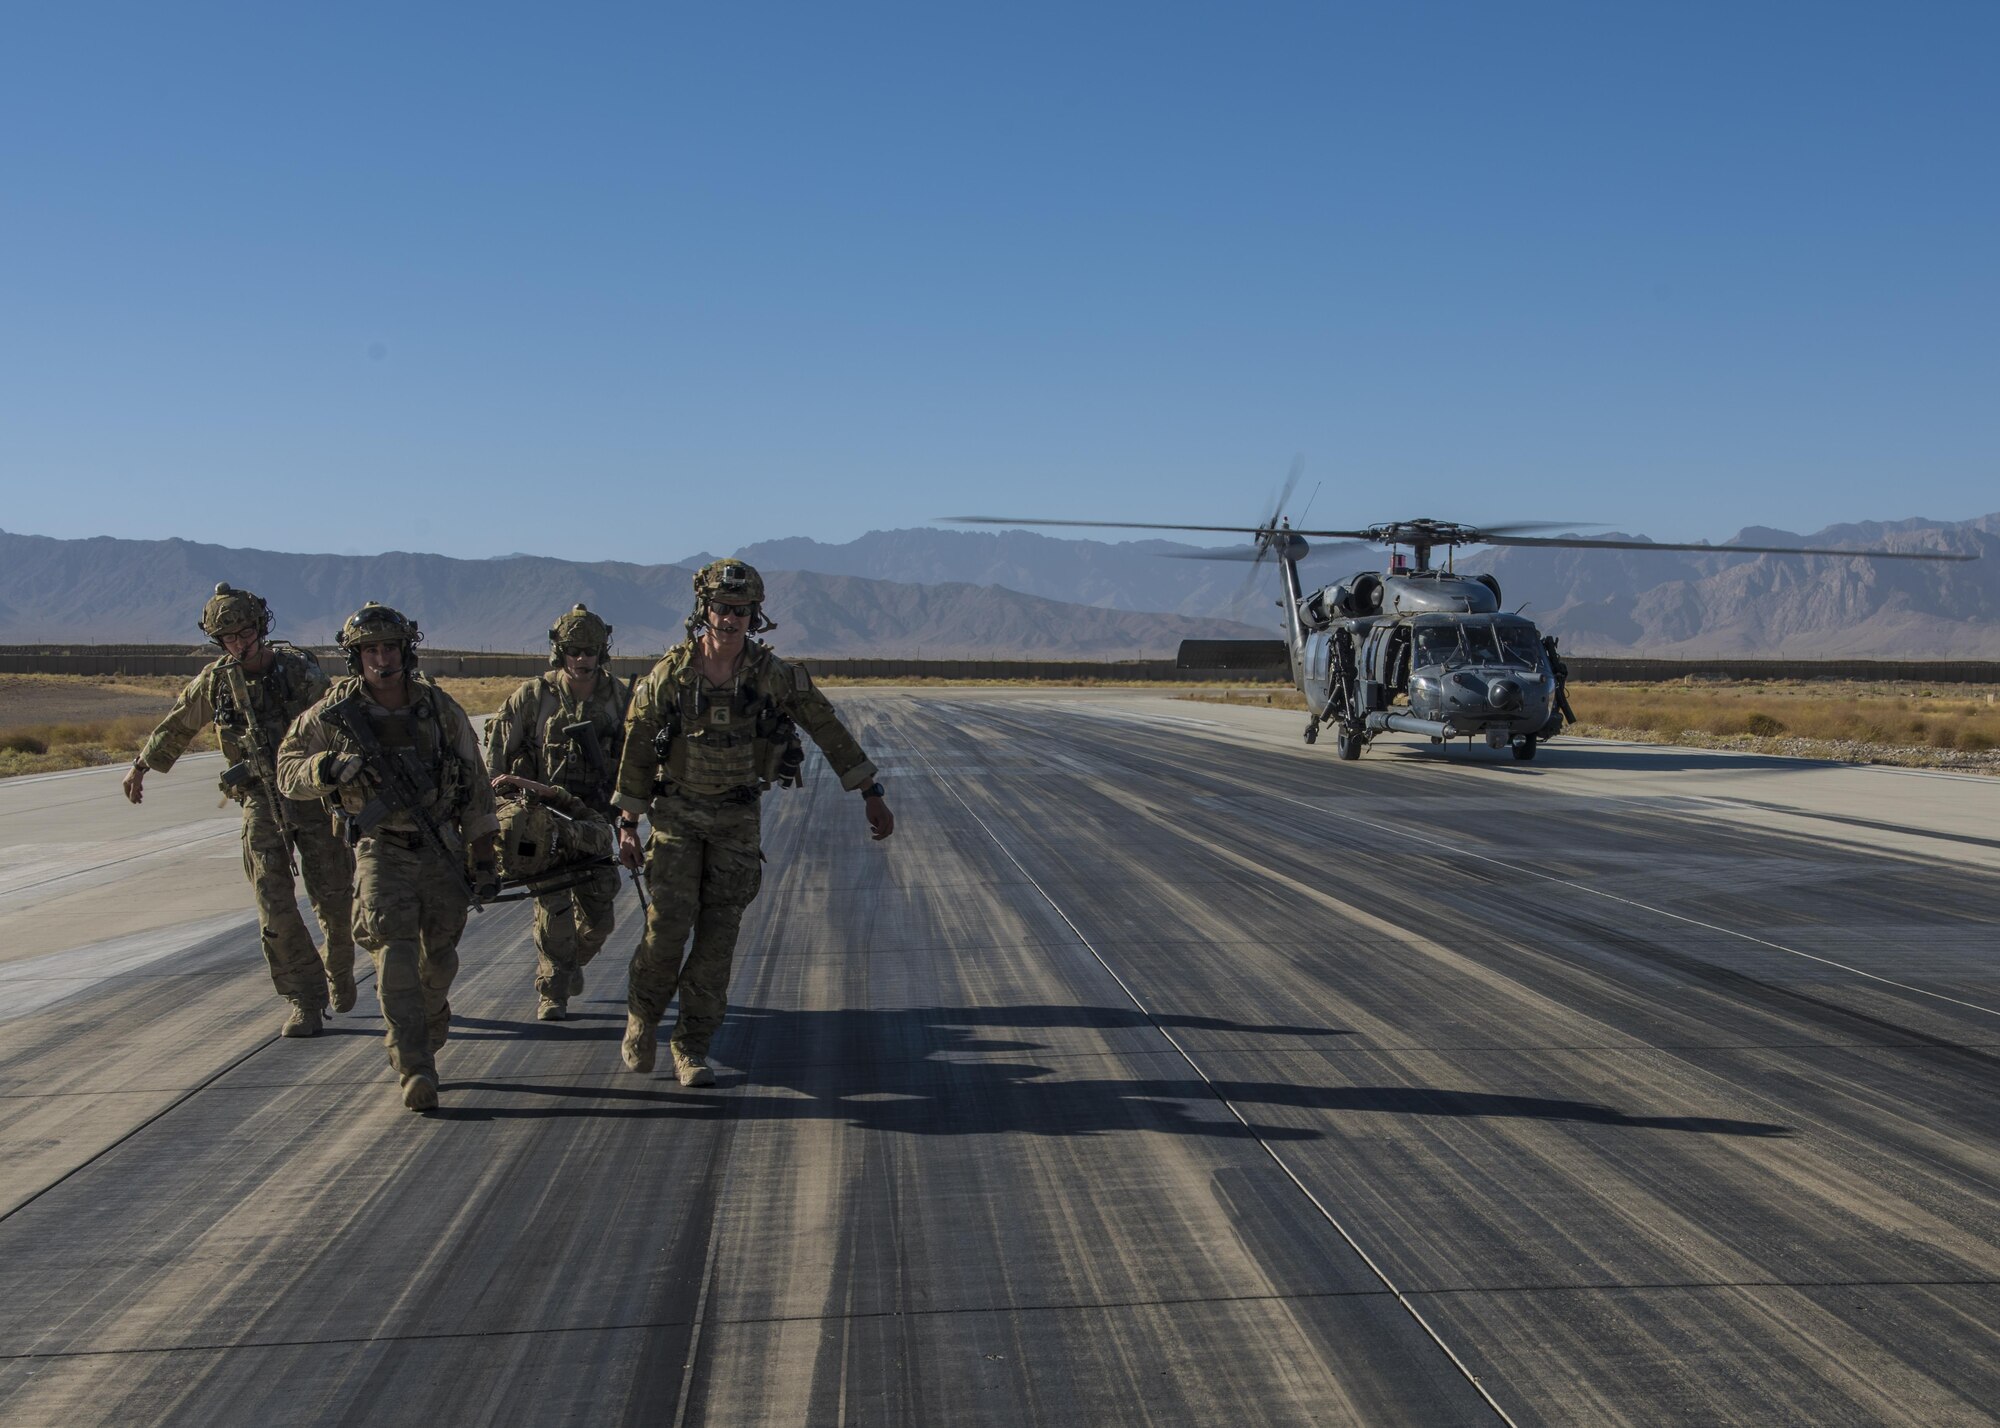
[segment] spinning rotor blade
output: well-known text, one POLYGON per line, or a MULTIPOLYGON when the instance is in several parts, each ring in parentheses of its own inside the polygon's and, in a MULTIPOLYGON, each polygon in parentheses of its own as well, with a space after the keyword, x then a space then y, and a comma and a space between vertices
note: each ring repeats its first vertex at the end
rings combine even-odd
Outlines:
MULTIPOLYGON (((1220 548, 1212 550, 1161 553, 1169 558, 1257 562, 1265 548, 1254 546, 1220 548)), ((1355 541, 1311 545, 1305 553, 1294 558, 1300 559, 1315 558, 1343 551, 1364 549, 1366 543, 1355 541)), ((1307 544, 1301 539, 1296 544, 1303 545, 1307 544)))
POLYGON ((1168 558, 1256 563, 1261 561, 1265 552, 1261 546, 1243 546, 1198 551, 1160 552, 1168 558))
POLYGON ((1601 525, 1601 522, 1557 521, 1525 521, 1486 525, 1473 528, 1481 532, 1499 535, 1523 534, 1540 531, 1564 531, 1573 530, 1580 526, 1601 525))
POLYGON ((1272 514, 1265 526, 1274 528, 1279 524, 1303 473, 1304 467, 1304 458, 1301 453, 1294 457, 1285 482, 1272 509, 1272 514))
MULTIPOLYGON (((1161 530, 1239 534, 1257 537, 1271 535, 1276 524, 1262 526, 1188 524, 1175 524, 1134 521, 1026 518, 961 515, 933 518, 946 523, 1027 526, 1076 527, 1133 530, 1161 530)), ((1292 529, 1289 533, 1296 536, 1378 543, 1372 530, 1326 530, 1292 529)))
POLYGON ((934 519, 945 522, 967 524, 987 524, 1017 526, 1051 526, 1192 531, 1256 535, 1262 533, 1265 527, 1233 525, 1190 525, 1124 521, 1020 518, 1008 518, 984 516, 947 516, 934 519))
POLYGON ((1649 541, 1587 538, 1508 536, 1479 531, 1470 542, 1507 546, 1686 551, 1714 554, 1744 553, 1836 556, 1882 559, 1969 561, 1980 559, 1977 554, 1960 554, 1931 551, 1898 551, 1877 549, 1835 548, 1653 542, 1649 541))
MULTIPOLYGON (((1278 514, 1263 526, 1180 524, 1129 521, 952 516, 936 518, 950 523, 1201 532, 1248 535, 1258 544, 1240 552, 1177 552, 1175 558, 1246 560, 1257 564, 1282 540, 1324 539, 1359 545, 1422 545, 1442 547, 1475 545, 1691 552, 1713 554, 1771 554, 1960 562, 1978 560, 1980 555, 1932 551, 1660 542, 1572 536, 1534 536, 1520 532, 1566 528, 1594 522, 1516 522, 1479 527, 1428 519, 1386 523, 1363 529, 1295 529, 1282 526, 1278 514)), ((1296 461, 1279 509, 1296 484, 1301 467, 1296 461)), ((1315 547, 1320 553, 1337 547, 1315 547)))

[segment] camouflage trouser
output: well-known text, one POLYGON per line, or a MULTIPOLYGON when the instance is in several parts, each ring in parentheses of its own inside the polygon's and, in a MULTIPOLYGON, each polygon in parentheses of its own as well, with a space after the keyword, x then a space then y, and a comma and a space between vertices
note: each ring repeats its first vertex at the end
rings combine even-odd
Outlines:
POLYGON ((657 1025, 678 989, 681 1010, 672 1038, 692 1055, 703 1056, 726 1011, 726 992, 743 911, 756 896, 762 879, 758 803, 693 797, 676 792, 654 802, 646 874, 652 898, 646 930, 631 960, 628 1011, 657 1025))
POLYGON ((445 1043, 449 1024, 448 990, 458 970, 457 943, 468 917, 470 902, 465 886, 452 866, 428 848, 408 849, 384 838, 364 838, 358 849, 353 933, 374 961, 390 1062, 399 1073, 434 1072, 434 1052, 445 1043))
POLYGON ((293 831, 289 843, 271 800, 259 792, 244 800, 242 838, 244 870, 254 890, 259 916, 261 946, 278 994, 323 1006, 328 1002, 328 976, 351 971, 354 953, 351 919, 354 867, 353 853, 332 833, 326 812, 317 802, 284 800, 293 831), (325 936, 324 964, 299 913, 290 850, 295 848, 309 898, 325 936))
POLYGON ((614 904, 619 888, 619 874, 616 868, 604 868, 579 885, 535 898, 534 939, 538 954, 534 987, 539 995, 566 1003, 570 973, 587 965, 595 957, 614 928, 614 904))

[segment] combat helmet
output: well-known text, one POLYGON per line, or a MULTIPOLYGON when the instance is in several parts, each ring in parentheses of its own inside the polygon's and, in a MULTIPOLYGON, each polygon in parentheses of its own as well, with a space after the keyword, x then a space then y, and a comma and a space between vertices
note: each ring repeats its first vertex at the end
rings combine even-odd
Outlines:
POLYGON ((216 584, 214 592, 205 605, 199 626, 218 647, 225 635, 255 628, 261 638, 268 635, 272 625, 272 618, 267 602, 251 592, 239 590, 225 582, 216 584))
POLYGON ((608 657, 613 628, 600 617, 588 610, 584 604, 579 603, 555 622, 549 631, 551 667, 560 667, 564 648, 579 649, 596 655, 601 661, 608 657))
POLYGON ((691 633, 706 623, 707 607, 711 601, 752 605, 750 628, 752 633, 760 633, 777 627, 763 618, 762 608, 765 597, 765 588, 761 576, 754 567, 738 559, 726 558, 710 562, 695 573, 692 581, 698 603, 687 624, 691 633))
POLYGON ((349 671, 358 675, 361 671, 359 650, 365 645, 390 642, 399 643, 403 649, 403 667, 406 672, 415 668, 417 661, 415 646, 424 639, 417 624, 391 607, 370 600, 344 623, 336 638, 336 643, 343 652, 349 671))

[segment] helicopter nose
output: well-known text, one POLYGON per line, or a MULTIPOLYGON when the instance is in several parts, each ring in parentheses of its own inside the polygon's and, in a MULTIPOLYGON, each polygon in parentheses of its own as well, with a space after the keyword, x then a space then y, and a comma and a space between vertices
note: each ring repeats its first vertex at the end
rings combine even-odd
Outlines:
POLYGON ((1488 687, 1488 698, 1491 707, 1498 711, 1514 710, 1523 705, 1523 692, 1518 682, 1511 678, 1500 677, 1492 680, 1488 687))

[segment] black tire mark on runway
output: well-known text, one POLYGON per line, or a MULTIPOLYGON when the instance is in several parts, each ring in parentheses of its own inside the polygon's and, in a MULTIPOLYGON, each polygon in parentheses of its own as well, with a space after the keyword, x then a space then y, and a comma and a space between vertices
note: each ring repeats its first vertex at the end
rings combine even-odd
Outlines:
POLYGON ((916 755, 937 783, 980 828, 1072 932, 1083 947, 1114 982, 1159 1035, 1177 1053, 1213 1097, 1265 1152, 1269 1159, 1356 1256, 1443 1355, 1471 1389, 1502 1423, 1514 1428, 1516 1423, 1404 1292, 1239 1109, 1106 958, 992 828, 918 748, 916 755))

